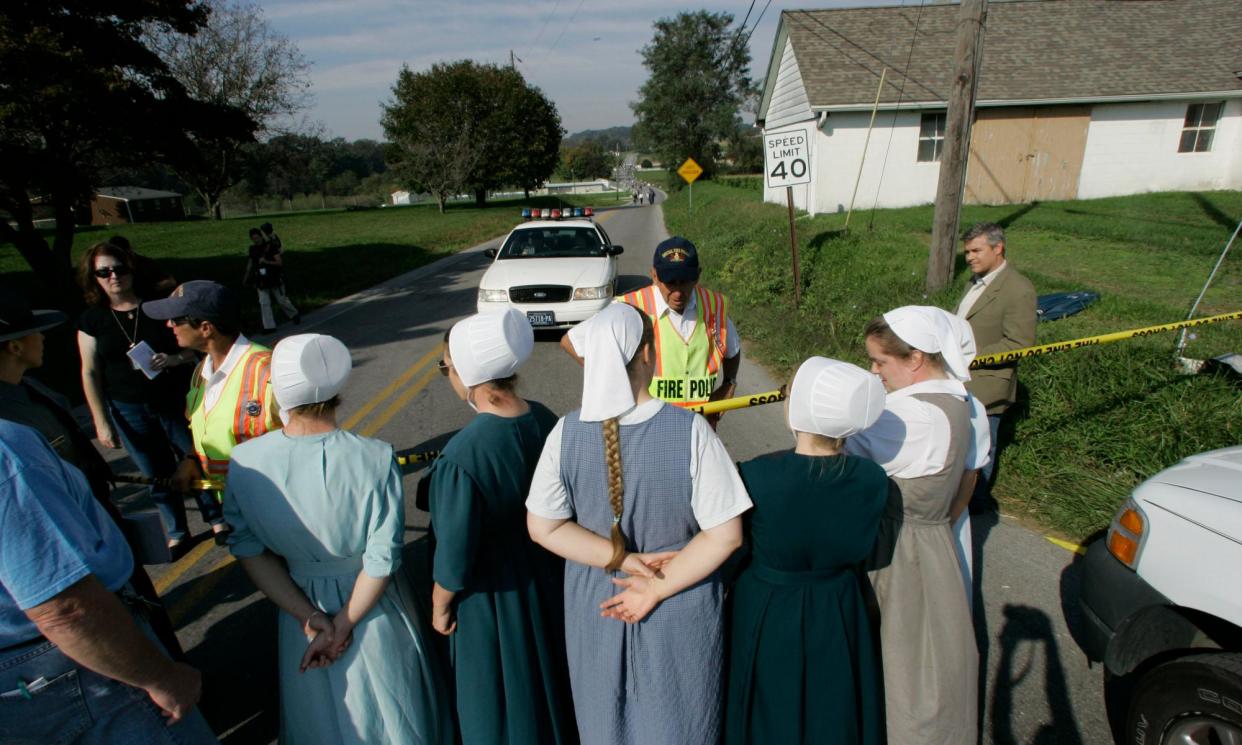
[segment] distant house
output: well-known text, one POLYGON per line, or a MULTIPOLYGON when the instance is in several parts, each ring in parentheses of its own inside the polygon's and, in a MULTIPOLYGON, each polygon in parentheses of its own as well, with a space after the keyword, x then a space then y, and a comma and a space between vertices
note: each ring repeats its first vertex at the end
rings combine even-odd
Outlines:
MULTIPOLYGON (((966 182, 967 202, 1003 204, 1041 200, 1090 198, 1167 190, 1240 189, 1242 182, 1242 6, 1238 0, 1018 0, 988 4, 966 182)), ((797 122, 816 121, 811 184, 793 188, 797 205, 812 212, 841 211, 850 204, 861 169, 856 206, 897 207, 931 203, 936 193, 959 10, 956 3, 782 12, 756 118, 767 134, 797 122), (864 147, 883 69, 887 71, 869 144, 864 147)), ((784 189, 764 191, 767 201, 784 202, 784 189)))
POLYGON ((102 187, 92 196, 90 204, 90 225, 110 225, 131 223, 182 220, 185 216, 182 197, 179 193, 129 186, 102 187))
POLYGON ((412 204, 410 191, 400 190, 391 193, 392 205, 408 205, 412 204))

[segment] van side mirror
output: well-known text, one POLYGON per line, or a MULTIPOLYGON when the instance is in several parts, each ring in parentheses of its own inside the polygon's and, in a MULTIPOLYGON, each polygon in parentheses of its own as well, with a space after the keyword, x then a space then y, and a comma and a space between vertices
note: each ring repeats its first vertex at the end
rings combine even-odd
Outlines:
POLYGON ((483 253, 489 258, 494 259, 497 255, 497 248, 486 248, 483 253))
POLYGON ((610 245, 608 252, 610 256, 616 256, 622 254, 624 250, 623 246, 619 245, 610 245))

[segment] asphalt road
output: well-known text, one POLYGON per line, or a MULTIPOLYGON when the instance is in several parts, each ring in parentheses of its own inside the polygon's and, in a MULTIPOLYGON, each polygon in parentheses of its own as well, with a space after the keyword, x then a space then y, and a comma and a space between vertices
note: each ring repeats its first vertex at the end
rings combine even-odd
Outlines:
MULTIPOLYGON (((1065 620, 1076 622, 1077 569, 1074 554, 1003 517, 992 515, 975 521, 977 582, 976 618, 985 674, 981 693, 982 743, 1110 743, 1103 705, 1100 668, 1089 669, 1065 620)), ((488 260, 481 252, 494 241, 423 268, 308 315, 301 327, 282 326, 281 334, 309 331, 332 334, 343 340, 354 353, 354 373, 343 395, 342 423, 360 433, 392 442, 399 454, 437 447, 470 419, 471 412, 453 393, 436 369, 442 335, 456 321, 474 312, 476 286, 488 260)), ((227 552, 207 541, 174 564, 148 567, 170 610, 191 662, 205 673, 203 711, 225 744, 275 742, 278 729, 274 605, 262 598, 227 552)), ((621 207, 598 214, 614 241, 621 245, 619 293, 645 284, 652 248, 665 234, 660 207, 621 207)), ((578 404, 582 371, 558 349, 559 332, 539 332, 534 354, 520 373, 520 392, 562 414, 578 404)), ((779 405, 728 413, 719 431, 733 458, 741 460, 792 445, 779 405)), ((413 507, 415 488, 425 467, 406 469, 407 565, 417 567, 426 559, 421 544, 429 516, 413 507)), ((780 387, 760 366, 744 361, 739 378, 738 393, 757 393, 780 387)))

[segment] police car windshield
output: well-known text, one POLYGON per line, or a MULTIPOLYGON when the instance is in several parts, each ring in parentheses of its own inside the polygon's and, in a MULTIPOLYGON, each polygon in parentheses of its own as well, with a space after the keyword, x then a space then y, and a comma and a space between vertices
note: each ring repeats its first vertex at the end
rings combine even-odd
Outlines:
POLYGON ((499 259, 601 257, 606 255, 605 248, 597 232, 590 227, 569 227, 550 226, 517 230, 512 233, 498 254, 499 259))

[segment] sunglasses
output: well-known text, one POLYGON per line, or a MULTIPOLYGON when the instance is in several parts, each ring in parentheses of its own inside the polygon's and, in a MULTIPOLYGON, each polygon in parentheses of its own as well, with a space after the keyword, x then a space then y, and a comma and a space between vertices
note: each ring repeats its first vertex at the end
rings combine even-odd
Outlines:
POLYGON ((438 362, 438 368, 442 376, 447 377, 452 367, 451 365, 447 364, 442 360, 438 362))
POLYGON ((93 271, 94 276, 101 279, 104 279, 114 275, 118 277, 129 275, 131 271, 129 267, 122 265, 113 265, 115 266, 100 267, 93 271))
POLYGON ((201 321, 191 316, 182 316, 171 319, 171 321, 174 326, 189 325, 196 326, 201 324, 201 321))

